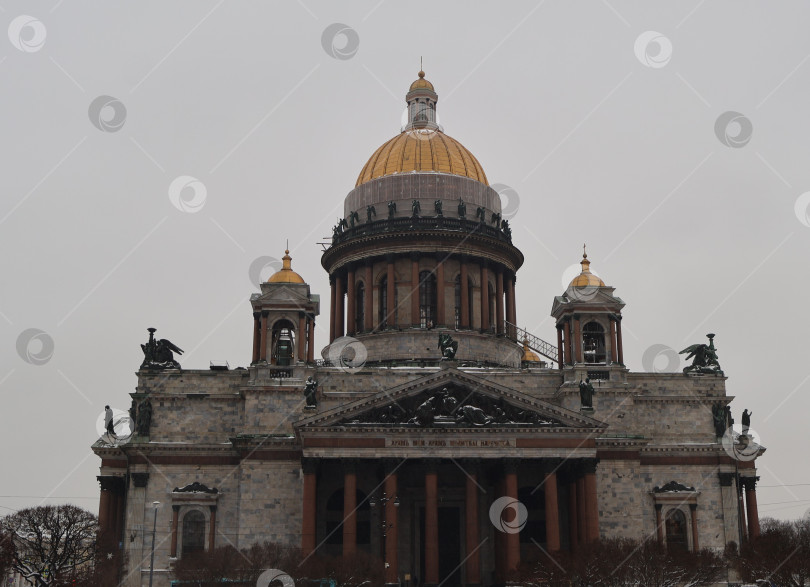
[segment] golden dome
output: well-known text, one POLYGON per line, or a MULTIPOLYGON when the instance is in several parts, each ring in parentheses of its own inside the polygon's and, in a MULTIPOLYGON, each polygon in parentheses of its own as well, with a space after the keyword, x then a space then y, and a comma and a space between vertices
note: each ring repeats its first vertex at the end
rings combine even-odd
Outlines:
POLYGON ((524 337, 523 342, 523 349, 524 353, 521 361, 528 362, 542 362, 539 356, 529 348, 527 338, 524 337))
POLYGON ((424 128, 407 130, 386 142, 375 151, 363 168, 356 182, 356 187, 371 180, 388 175, 411 172, 435 172, 469 177, 488 186, 487 179, 483 169, 475 156, 458 141, 438 130, 424 128))
POLYGON ((270 283, 289 283, 304 284, 305 282, 302 277, 291 269, 291 258, 289 255, 289 250, 285 250, 285 254, 282 258, 283 265, 281 270, 272 275, 267 282, 270 283))
POLYGON ((419 79, 418 79, 411 84, 409 91, 420 89, 427 89, 436 92, 432 83, 425 79, 425 75, 424 71, 419 70, 418 75, 419 79))
POLYGON ((606 285, 603 280, 591 272, 589 268, 590 264, 586 253, 583 253, 583 258, 581 262, 582 269, 581 273, 570 282, 569 287, 579 288, 592 287, 605 287, 606 285))

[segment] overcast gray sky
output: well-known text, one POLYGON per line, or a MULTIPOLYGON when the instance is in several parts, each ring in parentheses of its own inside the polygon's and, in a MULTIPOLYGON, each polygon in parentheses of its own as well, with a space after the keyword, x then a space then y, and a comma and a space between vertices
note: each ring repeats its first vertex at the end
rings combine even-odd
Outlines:
MULTIPOLYGON (((513 240, 527 257, 516 284, 518 321, 543 339, 556 340, 549 311, 567 270, 579 260, 585 241, 594 270, 625 300, 625 359, 632 370, 643 370, 644 351, 657 344, 679 351, 713 331, 737 422, 743 407, 753 411, 752 425, 769 451, 759 460, 761 516, 798 517, 810 508, 810 477, 804 440, 808 416, 808 317, 809 170, 810 8, 806 2, 689 1, 519 2, 276 2, 200 1, 131 3, 0 0, 0 21, 10 34, 0 40, 1 140, 0 207, 0 459, 0 514, 23 506, 70 501, 96 511, 98 461, 89 451, 104 404, 127 409, 148 326, 187 351, 180 360, 185 368, 207 368, 211 359, 246 366, 251 350, 250 263, 262 256, 280 258, 288 238, 295 269, 326 299, 329 290, 317 242, 327 237, 362 166, 375 149, 398 132, 407 88, 416 77, 420 58, 439 95, 438 111, 445 130, 477 155, 491 183, 506 184, 517 193, 513 240), (324 44, 323 32, 336 22, 349 28, 324 44)), ((665 350, 649 368, 680 369, 665 350)), ((327 316, 320 316, 318 346, 327 343, 327 316)))

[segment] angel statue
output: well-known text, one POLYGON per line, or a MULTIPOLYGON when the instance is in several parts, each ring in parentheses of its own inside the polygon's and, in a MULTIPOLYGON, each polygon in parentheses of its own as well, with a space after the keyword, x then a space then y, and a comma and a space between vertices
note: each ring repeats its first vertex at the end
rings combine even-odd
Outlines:
POLYGON ((166 339, 157 340, 154 338, 155 328, 148 328, 149 336, 149 342, 140 345, 144 353, 144 360, 139 369, 181 369, 180 364, 174 359, 173 352, 183 354, 184 351, 166 339))
POLYGON ((679 352, 679 354, 687 354, 686 360, 693 359, 693 363, 683 369, 684 374, 692 373, 705 374, 716 374, 723 375, 723 372, 719 364, 716 349, 713 342, 715 334, 711 333, 706 335, 709 339, 709 344, 694 344, 679 352))
POLYGON ((458 348, 458 342, 453 339, 451 335, 447 334, 439 334, 438 347, 441 351, 442 355, 442 359, 454 359, 458 348))
POLYGON ((367 223, 371 224, 372 220, 372 217, 376 217, 376 210, 374 206, 369 204, 366 208, 367 219, 367 223))

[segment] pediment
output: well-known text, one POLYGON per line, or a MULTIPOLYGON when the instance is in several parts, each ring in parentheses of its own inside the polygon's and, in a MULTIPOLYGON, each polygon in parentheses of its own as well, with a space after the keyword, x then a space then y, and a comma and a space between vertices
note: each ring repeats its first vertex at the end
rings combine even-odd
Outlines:
POLYGON ((252 300, 254 304, 259 303, 261 304, 277 302, 301 302, 305 303, 310 301, 309 294, 309 287, 304 284, 283 285, 279 284, 272 284, 272 287, 263 288, 263 292, 257 296, 252 300))
POLYGON ((574 428, 589 432, 596 432, 608 426, 602 422, 498 384, 488 379, 454 369, 444 369, 439 372, 369 396, 299 421, 294 425, 298 431, 330 429, 338 428, 357 431, 382 427, 430 430, 494 428, 503 429, 574 428))

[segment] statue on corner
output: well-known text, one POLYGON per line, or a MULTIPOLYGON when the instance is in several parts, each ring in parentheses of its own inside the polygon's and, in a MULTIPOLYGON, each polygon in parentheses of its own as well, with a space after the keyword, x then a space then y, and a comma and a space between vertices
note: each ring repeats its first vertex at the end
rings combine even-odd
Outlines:
POLYGON ((693 364, 682 369, 684 374, 694 373, 701 374, 715 374, 722 375, 724 374, 719 364, 716 349, 713 342, 715 334, 710 333, 706 335, 709 339, 709 344, 694 344, 679 352, 679 354, 688 354, 685 360, 693 359, 693 364))
POLYGON ((593 408, 593 396, 595 392, 594 388, 588 377, 584 381, 580 380, 579 386, 581 403, 581 407, 586 408, 593 408))
POLYGON ((438 348, 441 349, 442 357, 443 360, 450 360, 455 359, 455 356, 458 349, 458 342, 453 339, 451 335, 447 334, 439 334, 438 348))
POLYGON ((317 404, 317 396, 316 398, 318 382, 310 375, 305 382, 305 388, 306 408, 315 408, 317 404))
POLYGON ((183 354, 184 351, 166 339, 162 339, 158 340, 154 338, 155 328, 148 328, 149 335, 149 339, 147 343, 141 345, 144 355, 144 360, 139 369, 181 369, 180 364, 174 359, 173 352, 183 354))

